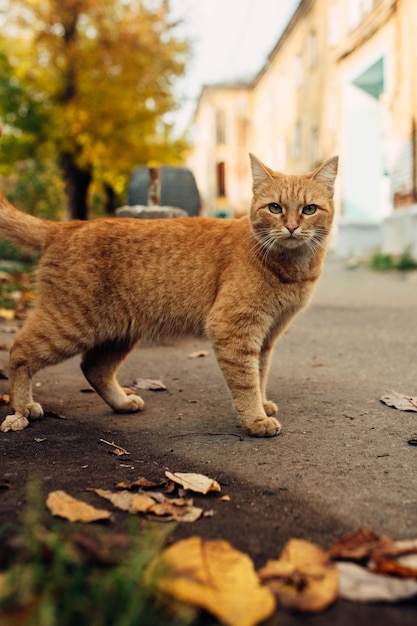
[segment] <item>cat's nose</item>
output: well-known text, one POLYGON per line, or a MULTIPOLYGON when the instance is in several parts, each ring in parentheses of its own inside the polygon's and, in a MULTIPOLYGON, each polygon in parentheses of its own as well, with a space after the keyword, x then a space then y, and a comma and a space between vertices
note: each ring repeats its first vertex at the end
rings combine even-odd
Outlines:
POLYGON ((292 235, 298 227, 298 225, 288 225, 287 223, 286 227, 287 229, 290 233, 292 235))

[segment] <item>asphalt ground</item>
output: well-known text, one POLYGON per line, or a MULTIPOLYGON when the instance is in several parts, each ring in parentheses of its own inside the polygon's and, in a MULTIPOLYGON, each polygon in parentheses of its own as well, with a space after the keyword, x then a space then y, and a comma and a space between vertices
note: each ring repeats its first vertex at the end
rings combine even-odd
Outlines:
MULTIPOLYGON (((26 506, 28 482, 35 478, 41 481, 43 495, 58 488, 102 508, 104 502, 85 489, 89 487, 113 488, 115 482, 145 476, 156 480, 168 466, 173 471, 200 472, 217 479, 231 501, 219 501, 218 494, 196 497, 194 502, 215 513, 192 524, 180 524, 173 533, 174 540, 194 535, 229 540, 233 546, 250 554, 258 568, 270 558, 277 558, 290 537, 304 538, 327 548, 337 537, 361 527, 396 539, 417 538, 417 448, 407 442, 417 436, 417 414, 389 408, 379 398, 390 389, 412 396, 417 396, 416 332, 417 328, 417 275, 413 273, 375 273, 363 266, 348 270, 341 261, 329 258, 311 305, 296 320, 277 345, 271 369, 268 397, 278 403, 282 434, 272 439, 250 438, 239 424, 209 342, 188 337, 171 344, 137 346, 122 368, 119 377, 123 385, 130 386, 137 377, 163 380, 167 391, 141 391, 146 404, 142 414, 114 415, 97 395, 83 392, 87 385, 79 368, 79 358, 40 372, 35 379, 35 398, 56 417, 45 417, 22 432, 0 434, 1 478, 14 486, 0 494, 0 522, 20 522, 26 506), (112 441, 129 451, 128 457, 116 457, 101 440, 112 441), (198 350, 208 351, 207 356, 190 360, 189 355, 198 350)), ((307 623, 311 626, 387 624, 416 625, 417 602, 394 605, 365 605, 339 601, 324 613, 309 617, 279 612, 266 623, 270 626, 307 623)), ((114 529, 126 529, 126 514, 115 512, 114 529)), ((5 331, 6 322, 0 333, 0 343, 10 343, 13 336, 5 331)), ((7 368, 7 351, 1 351, 0 366, 7 368)), ((7 392, 7 380, 0 380, 0 394, 7 392)), ((7 415, 7 406, 1 406, 1 416, 7 415)))

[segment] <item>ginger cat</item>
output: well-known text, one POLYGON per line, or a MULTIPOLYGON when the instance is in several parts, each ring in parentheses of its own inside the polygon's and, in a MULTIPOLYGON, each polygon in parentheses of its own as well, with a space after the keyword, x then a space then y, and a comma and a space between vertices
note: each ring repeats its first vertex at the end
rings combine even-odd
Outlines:
POLYGON ((0 193, 0 236, 41 255, 37 277, 37 304, 16 336, 10 355, 9 377, 11 405, 16 413, 6 418, 1 427, 3 431, 20 429, 43 414, 42 406, 32 399, 32 376, 40 369, 81 353, 81 368, 89 383, 115 412, 140 412, 144 407, 143 399, 118 384, 115 371, 139 340, 191 334, 205 334, 210 339, 242 424, 251 436, 277 436, 281 428, 276 418, 277 406, 266 398, 267 379, 271 352, 275 343, 294 317, 308 302, 321 272, 334 212, 333 195, 338 159, 333 157, 313 172, 299 176, 274 172, 250 154, 253 182, 253 198, 249 215, 239 219, 185 218, 163 220, 119 219, 109 218, 61 223, 44 220, 18 211, 0 193))

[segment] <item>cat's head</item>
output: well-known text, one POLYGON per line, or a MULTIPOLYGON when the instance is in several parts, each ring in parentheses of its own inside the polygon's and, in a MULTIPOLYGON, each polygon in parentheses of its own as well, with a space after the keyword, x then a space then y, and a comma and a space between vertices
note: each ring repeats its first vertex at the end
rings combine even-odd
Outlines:
POLYGON ((294 249, 303 246, 312 251, 318 252, 323 248, 332 225, 334 210, 333 197, 339 157, 333 157, 312 172, 302 175, 287 175, 273 171, 252 154, 250 155, 253 184, 253 196, 250 214, 252 228, 260 248, 267 255, 277 248, 294 249))

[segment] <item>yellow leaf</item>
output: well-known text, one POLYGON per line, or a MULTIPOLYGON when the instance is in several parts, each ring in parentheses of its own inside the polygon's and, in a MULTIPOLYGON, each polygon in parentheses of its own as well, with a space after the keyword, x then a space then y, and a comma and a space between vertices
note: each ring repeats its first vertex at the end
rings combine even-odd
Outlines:
POLYGON ((206 494, 210 491, 220 492, 221 488, 218 482, 202 474, 189 473, 172 472, 166 468, 165 472, 165 476, 174 482, 181 485, 185 489, 204 494, 206 494))
POLYGON ((111 515, 109 511, 97 509, 89 504, 74 498, 65 492, 58 490, 59 491, 50 492, 47 499, 46 504, 52 515, 64 518, 72 522, 82 522, 87 523, 102 520, 110 519, 111 515))
POLYGON ((199 537, 192 537, 177 543, 166 549, 148 571, 148 575, 157 574, 156 583, 158 590, 165 595, 181 602, 207 610, 228 626, 255 626, 269 617, 275 611, 275 600, 268 588, 262 586, 249 556, 233 548, 228 542, 220 540, 207 541, 199 537))
POLYGON ((1 308, 0 309, 0 318, 7 320, 11 320, 14 319, 15 315, 15 311, 11 309, 1 308))
POLYGON ((338 593, 338 573, 336 567, 330 560, 328 553, 312 543, 298 539, 292 539, 286 544, 279 560, 270 560, 259 573, 261 578, 275 594, 283 607, 306 612, 318 612, 323 610, 337 599, 338 593))

